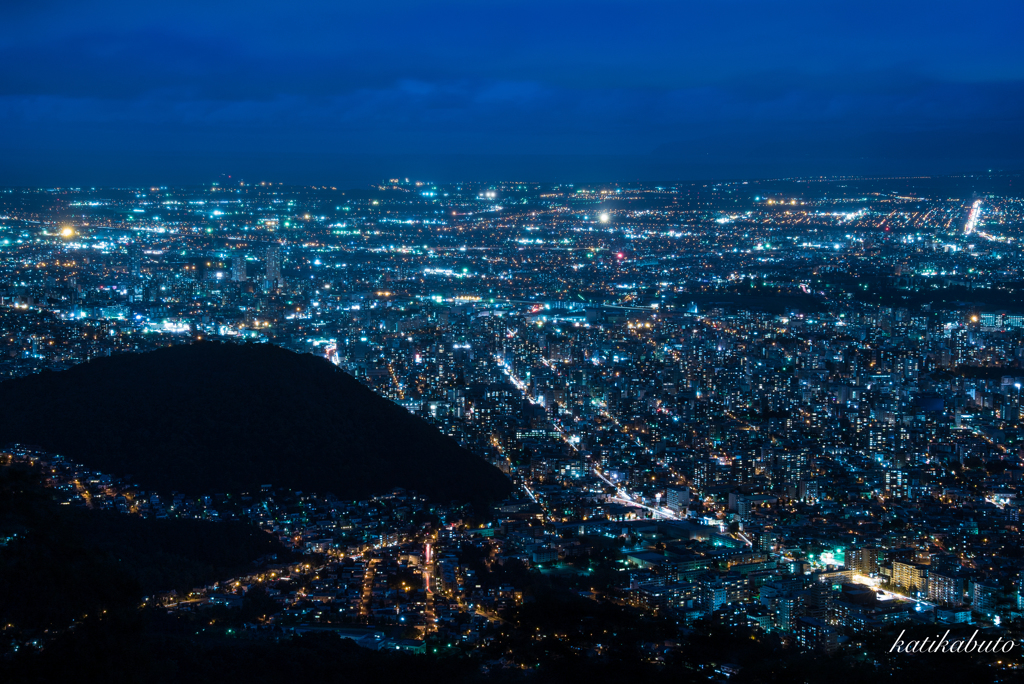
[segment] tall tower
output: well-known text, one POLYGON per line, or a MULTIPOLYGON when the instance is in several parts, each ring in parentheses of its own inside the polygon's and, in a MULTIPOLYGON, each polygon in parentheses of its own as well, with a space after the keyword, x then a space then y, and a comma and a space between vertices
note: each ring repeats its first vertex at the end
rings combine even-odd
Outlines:
POLYGON ((136 276, 140 275, 141 269, 142 250, 140 245, 137 241, 133 241, 128 247, 128 264, 131 275, 136 276))
POLYGON ((232 263, 232 268, 231 279, 236 282, 243 282, 247 280, 246 257, 244 254, 239 254, 234 257, 232 263))
POLYGON ((281 261, 280 246, 276 243, 271 245, 267 248, 266 257, 266 285, 268 290, 277 289, 283 285, 283 281, 281 273, 281 261))

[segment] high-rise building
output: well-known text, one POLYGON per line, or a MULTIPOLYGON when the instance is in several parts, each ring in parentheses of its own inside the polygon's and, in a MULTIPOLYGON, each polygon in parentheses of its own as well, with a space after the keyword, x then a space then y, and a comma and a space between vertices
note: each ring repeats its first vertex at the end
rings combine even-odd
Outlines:
POLYGON ((993 581, 975 581, 971 583, 972 610, 976 612, 986 613, 990 613, 995 611, 1000 592, 999 585, 993 581))
POLYGON ((247 280, 246 256, 243 253, 234 257, 232 264, 231 280, 237 282, 243 282, 247 280))
POLYGON ((910 591, 928 591, 928 566, 919 564, 894 561, 892 565, 892 581, 895 586, 904 588, 910 591))
POLYGON ((878 572, 879 566, 878 559, 879 553, 879 549, 872 547, 863 547, 859 548, 848 549, 845 553, 845 566, 857 574, 868 576, 878 572))
POLYGON ((839 632, 823 620, 813 617, 803 616, 796 620, 793 631, 797 646, 803 650, 816 652, 833 653, 839 646, 838 638, 839 632))
POLYGON ((266 279, 266 287, 270 290, 277 289, 283 285, 283 281, 281 273, 281 261, 280 246, 276 243, 271 245, 267 248, 266 255, 266 269, 265 273, 266 279))
POLYGON ((674 512, 678 513, 683 512, 688 508, 690 499, 690 491, 688 487, 669 487, 666 491, 667 507, 674 512))
POLYGON ((962 604, 965 596, 965 582, 964 577, 955 572, 930 573, 928 587, 928 596, 929 600, 942 605, 951 605, 956 606, 962 604))
POLYGON ((142 249, 138 242, 132 242, 128 248, 128 257, 130 273, 134 276, 139 275, 141 271, 142 249))

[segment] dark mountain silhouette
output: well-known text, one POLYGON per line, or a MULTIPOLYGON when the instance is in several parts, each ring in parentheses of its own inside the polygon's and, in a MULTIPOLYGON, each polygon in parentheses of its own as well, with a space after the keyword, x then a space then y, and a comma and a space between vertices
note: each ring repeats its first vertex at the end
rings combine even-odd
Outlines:
POLYGON ((252 561, 271 553, 284 563, 296 557, 274 537, 250 524, 235 521, 219 522, 191 519, 156 519, 101 510, 89 510, 58 504, 42 484, 42 473, 13 466, 0 468, 0 530, 17 531, 17 537, 3 548, 0 558, 0 624, 13 624, 22 629, 62 628, 85 614, 99 615, 102 610, 135 611, 142 596, 169 590, 183 591, 253 571, 252 561))
POLYGON ((120 476, 130 474, 141 486, 192 494, 257 488, 262 484, 360 499, 401 486, 440 501, 456 499, 481 503, 506 497, 513 486, 502 473, 400 406, 377 395, 323 358, 298 354, 270 345, 204 343, 172 347, 151 353, 103 358, 58 373, 48 372, 0 383, 0 444, 15 442, 36 444, 101 471, 120 476))

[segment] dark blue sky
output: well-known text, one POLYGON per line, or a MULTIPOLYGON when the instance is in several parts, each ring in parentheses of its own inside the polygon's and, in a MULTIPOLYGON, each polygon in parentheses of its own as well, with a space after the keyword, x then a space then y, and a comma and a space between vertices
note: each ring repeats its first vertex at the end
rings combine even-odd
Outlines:
POLYGON ((1024 4, 1021 0, 950 2, 748 0, 547 2, 491 0, 281 2, 180 0, 165 9, 146 2, 3 0, 0 14, 0 184, 135 184, 209 182, 223 173, 254 180, 353 185, 398 175, 432 179, 624 180, 831 174, 943 173, 1024 167, 1024 4))

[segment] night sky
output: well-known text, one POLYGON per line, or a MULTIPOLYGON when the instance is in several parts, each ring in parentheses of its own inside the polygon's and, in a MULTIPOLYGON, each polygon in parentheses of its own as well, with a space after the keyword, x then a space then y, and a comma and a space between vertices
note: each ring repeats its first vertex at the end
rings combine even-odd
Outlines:
POLYGON ((330 2, 174 1, 172 10, 150 2, 2 0, 0 12, 0 185, 209 183, 223 177, 351 186, 400 175, 430 180, 499 179, 568 181, 693 179, 831 174, 936 174, 1024 168, 1024 3, 1020 0, 955 2, 726 0, 653 2, 611 0, 594 2, 475 0, 330 2))

